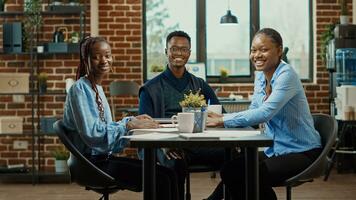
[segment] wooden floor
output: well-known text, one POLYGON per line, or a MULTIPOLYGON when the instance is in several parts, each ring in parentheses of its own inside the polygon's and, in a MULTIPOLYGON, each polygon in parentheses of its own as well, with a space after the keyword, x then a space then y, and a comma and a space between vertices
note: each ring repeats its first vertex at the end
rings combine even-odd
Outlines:
MULTIPOLYGON (((95 200, 99 199, 99 195, 91 191, 87 191, 83 188, 75 184, 41 184, 37 185, 25 184, 0 184, 0 200, 73 200, 71 199, 80 200, 95 200)), ((293 189, 292 194, 294 200, 356 200, 356 174, 338 174, 333 172, 327 182, 325 182, 319 179, 312 183, 307 183, 293 189)), ((209 194, 219 181, 219 178, 211 179, 207 173, 192 174, 191 182, 192 194, 192 200, 201 200, 209 194)), ((114 194, 109 199, 116 200, 142 200, 142 193, 137 193, 126 191, 121 191, 114 194)), ((276 188, 279 200, 285 199, 285 188, 276 188)))

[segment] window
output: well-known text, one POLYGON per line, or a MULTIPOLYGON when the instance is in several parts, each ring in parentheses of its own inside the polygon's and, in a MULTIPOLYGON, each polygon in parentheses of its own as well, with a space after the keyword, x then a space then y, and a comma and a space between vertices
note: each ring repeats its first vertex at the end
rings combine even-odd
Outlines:
POLYGON ((207 52, 207 60, 210 60, 207 65, 207 76, 220 76, 220 69, 224 68, 228 70, 230 76, 250 75, 251 74, 248 57, 249 53, 249 45, 250 41, 249 34, 249 0, 230 1, 230 6, 232 13, 238 16, 239 23, 238 26, 234 25, 220 25, 220 17, 226 13, 227 9, 227 2, 212 0, 206 0, 206 26, 207 30, 206 34, 207 52), (247 62, 247 65, 238 65, 241 64, 233 61, 237 60, 244 60, 245 58, 247 62), (241 71, 238 69, 242 69, 247 68, 241 71))
POLYGON ((230 9, 235 16, 237 16, 239 23, 236 25, 220 25, 220 17, 226 14, 228 1, 206 0, 148 0, 143 2, 145 23, 143 32, 144 48, 144 80, 151 79, 155 74, 151 71, 158 66, 165 66, 167 62, 164 52, 165 46, 165 40, 168 33, 174 30, 183 30, 191 36, 192 46, 192 51, 189 63, 201 62, 206 64, 207 78, 208 82, 218 82, 221 68, 227 69, 229 73, 229 77, 228 82, 253 82, 254 70, 249 61, 249 54, 251 39, 254 34, 259 28, 270 27, 278 30, 281 34, 284 41, 284 46, 289 48, 287 56, 288 62, 292 65, 303 80, 311 81, 313 75, 312 66, 313 50, 312 23, 312 0, 230 0, 230 9))
POLYGON ((272 27, 280 32, 283 39, 284 47, 288 47, 287 57, 289 62, 294 68, 299 75, 301 79, 309 79, 310 75, 310 69, 312 65, 312 58, 309 56, 312 51, 309 44, 312 38, 310 24, 311 23, 310 19, 312 15, 309 10, 309 0, 297 0, 299 1, 291 0, 260 0, 260 28, 267 27, 272 27), (274 12, 272 11, 278 7, 278 12, 274 12))
POLYGON ((175 30, 183 30, 189 34, 192 42, 191 47, 191 54, 189 62, 196 62, 196 52, 197 50, 195 40, 196 42, 196 14, 196 5, 195 1, 189 0, 146 0, 146 35, 147 47, 146 51, 147 61, 146 67, 147 79, 153 78, 156 74, 154 69, 160 69, 165 68, 167 58, 165 54, 166 40, 166 36, 171 32, 175 30))

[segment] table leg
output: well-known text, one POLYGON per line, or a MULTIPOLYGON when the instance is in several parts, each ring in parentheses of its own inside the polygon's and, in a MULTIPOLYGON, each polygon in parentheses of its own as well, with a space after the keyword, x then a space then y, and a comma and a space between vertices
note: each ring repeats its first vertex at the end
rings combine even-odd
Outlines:
POLYGON ((153 148, 145 148, 144 150, 143 169, 143 199, 146 200, 156 200, 156 154, 156 150, 153 148))
POLYGON ((256 147, 246 147, 245 150, 245 162, 246 176, 245 181, 246 189, 246 200, 259 200, 259 173, 258 152, 258 148, 256 147))
MULTIPOLYGON (((225 162, 230 161, 232 156, 231 157, 232 152, 231 154, 231 149, 229 148, 225 148, 225 153, 224 158, 225 162)), ((229 200, 230 198, 230 196, 227 189, 225 185, 224 186, 224 198, 225 200, 229 200)))

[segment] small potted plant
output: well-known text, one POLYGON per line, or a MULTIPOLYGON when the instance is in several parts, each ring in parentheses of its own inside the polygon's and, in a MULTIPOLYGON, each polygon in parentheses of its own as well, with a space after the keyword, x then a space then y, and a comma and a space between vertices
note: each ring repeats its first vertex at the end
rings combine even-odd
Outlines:
POLYGON ((37 80, 38 78, 38 85, 39 93, 41 94, 46 93, 47 89, 47 81, 48 77, 47 73, 43 72, 42 72, 38 75, 37 80))
POLYGON ((348 24, 348 13, 347 0, 340 0, 340 24, 348 24))
POLYGON ((24 51, 33 51, 33 47, 37 47, 36 40, 37 42, 36 37, 39 30, 43 23, 43 20, 41 12, 42 12, 42 0, 33 0, 29 1, 25 1, 24 4, 24 12, 25 16, 23 24, 23 30, 24 28, 23 35, 24 51))
POLYGON ((222 67, 220 69, 220 82, 224 83, 225 82, 227 81, 228 75, 228 70, 226 68, 222 67))
POLYGON ((182 108, 183 113, 184 112, 189 111, 205 111, 207 105, 205 99, 204 95, 200 94, 200 88, 197 92, 189 91, 189 93, 188 94, 184 94, 184 99, 179 103, 182 108))
POLYGON ((68 171, 68 167, 67 162, 68 159, 70 154, 69 153, 66 149, 58 147, 51 152, 53 157, 55 158, 55 172, 58 173, 63 173, 68 171))
POLYGON ((206 109, 207 106, 206 101, 204 95, 200 94, 200 88, 197 92, 189 91, 189 93, 188 94, 184 94, 184 99, 179 103, 182 108, 182 112, 193 112, 194 114, 194 126, 193 131, 194 133, 198 132, 202 132, 205 129, 206 125, 207 114, 206 109))
POLYGON ((0 0, 0 12, 4 12, 6 10, 4 10, 6 2, 8 1, 6 0, 0 0))

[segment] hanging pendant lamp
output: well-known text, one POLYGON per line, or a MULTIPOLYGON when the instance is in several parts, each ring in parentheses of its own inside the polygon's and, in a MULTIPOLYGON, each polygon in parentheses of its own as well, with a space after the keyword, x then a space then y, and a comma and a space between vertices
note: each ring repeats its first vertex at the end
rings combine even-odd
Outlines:
POLYGON ((230 1, 228 0, 228 7, 227 14, 221 17, 220 22, 220 24, 238 24, 238 20, 237 17, 232 14, 230 8, 230 1))

